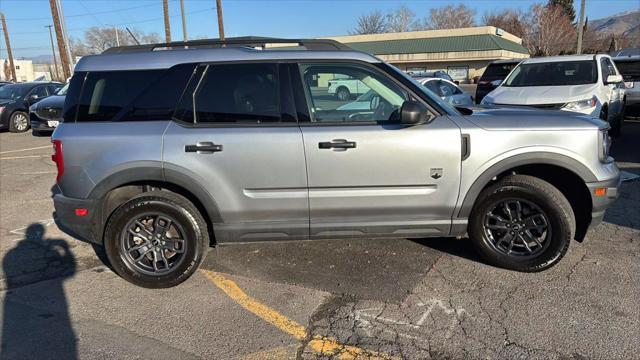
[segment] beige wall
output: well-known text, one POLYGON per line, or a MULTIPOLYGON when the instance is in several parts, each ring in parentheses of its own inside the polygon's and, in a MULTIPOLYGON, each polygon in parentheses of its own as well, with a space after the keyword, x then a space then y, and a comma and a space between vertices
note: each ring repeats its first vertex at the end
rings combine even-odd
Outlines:
MULTIPOLYGON (((34 72, 32 60, 14 60, 14 65, 16 68, 17 83, 18 82, 34 81, 34 72)), ((4 71, 4 65, 5 59, 0 59, 0 79, 5 80, 4 71)))

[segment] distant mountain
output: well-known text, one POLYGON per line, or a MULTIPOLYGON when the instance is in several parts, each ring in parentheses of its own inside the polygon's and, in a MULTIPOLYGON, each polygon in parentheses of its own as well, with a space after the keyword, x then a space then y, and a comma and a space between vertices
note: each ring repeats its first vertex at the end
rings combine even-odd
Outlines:
POLYGON ((626 37, 635 37, 640 36, 640 9, 637 9, 617 14, 604 18, 589 21, 587 26, 602 35, 616 35, 626 37))
POLYGON ((24 60, 31 60, 35 64, 51 64, 53 63, 53 59, 51 55, 37 55, 39 56, 25 57, 20 57, 17 59, 24 60))

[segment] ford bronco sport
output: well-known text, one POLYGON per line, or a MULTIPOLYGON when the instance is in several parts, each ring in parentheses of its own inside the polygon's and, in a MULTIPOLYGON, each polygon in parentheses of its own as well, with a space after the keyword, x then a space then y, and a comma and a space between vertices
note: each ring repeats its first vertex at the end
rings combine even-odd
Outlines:
POLYGON ((608 124, 588 115, 532 109, 455 109, 395 68, 366 53, 355 51, 335 41, 256 38, 240 38, 112 48, 99 55, 82 57, 74 71, 63 110, 64 120, 52 136, 60 192, 54 196, 57 223, 66 231, 104 247, 113 269, 125 279, 142 287, 173 287, 188 278, 202 262, 210 245, 228 242, 363 237, 457 237, 467 234, 485 259, 493 265, 520 271, 541 271, 557 263, 565 254, 572 239, 583 240, 588 227, 599 222, 618 194, 619 172, 609 153, 608 124), (327 93, 327 83, 336 78, 356 78, 374 92, 369 107, 354 109, 327 93))

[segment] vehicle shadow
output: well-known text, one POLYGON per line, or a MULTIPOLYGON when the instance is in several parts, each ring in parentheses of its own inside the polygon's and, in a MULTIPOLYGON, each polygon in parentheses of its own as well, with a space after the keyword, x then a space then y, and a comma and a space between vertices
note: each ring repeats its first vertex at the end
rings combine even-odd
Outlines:
POLYGON ((2 323, 0 354, 2 359, 38 359, 42 358, 63 359, 77 359, 77 341, 70 319, 67 301, 63 285, 64 281, 76 273, 76 260, 65 240, 45 238, 45 227, 40 223, 33 223, 26 228, 23 239, 19 240, 16 246, 7 252, 2 261, 3 271, 5 278, 4 286, 6 290, 3 300, 2 323))
MULTIPOLYGON (((341 240, 324 240, 252 243, 219 245, 209 252, 202 268, 265 281, 301 286, 337 294, 344 294, 360 299, 367 299, 392 302, 402 302, 422 280, 442 254, 438 249, 427 246, 423 243, 406 239, 346 239, 341 240)), ((441 241, 456 241, 453 239, 444 239, 441 241)))

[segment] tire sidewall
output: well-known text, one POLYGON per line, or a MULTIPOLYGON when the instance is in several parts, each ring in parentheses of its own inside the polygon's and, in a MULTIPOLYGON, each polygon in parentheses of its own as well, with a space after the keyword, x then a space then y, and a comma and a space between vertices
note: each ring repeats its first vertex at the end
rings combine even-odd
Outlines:
POLYGON ((470 224, 471 234, 475 244, 482 254, 501 267, 514 268, 529 271, 542 270, 557 262, 563 255, 572 237, 572 228, 561 208, 554 203, 553 199, 540 192, 521 186, 505 186, 497 189, 479 203, 472 214, 470 224), (529 201, 539 207, 547 216, 551 232, 551 238, 545 239, 548 243, 542 252, 532 257, 508 256, 497 251, 484 231, 484 215, 494 203, 511 198, 518 198, 529 201))
POLYGON ((343 87, 340 87, 337 91, 337 96, 339 100, 345 101, 349 99, 350 95, 350 94, 349 90, 343 87))
POLYGON ((197 219, 195 214, 190 213, 185 207, 171 201, 154 196, 137 198, 129 201, 115 211, 108 221, 105 232, 104 243, 107 256, 114 270, 125 279, 137 285, 149 288, 163 288, 175 286, 184 281, 196 270, 203 258, 202 242, 205 242, 202 226, 197 219), (155 212, 167 215, 179 223, 184 230, 185 246, 184 259, 177 267, 168 274, 157 276, 150 275, 139 272, 130 264, 122 259, 120 242, 121 232, 131 219, 148 212, 155 212))

